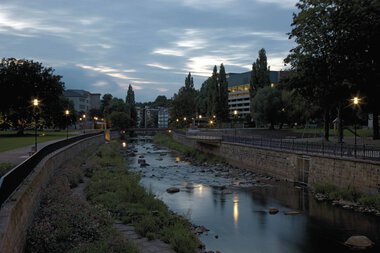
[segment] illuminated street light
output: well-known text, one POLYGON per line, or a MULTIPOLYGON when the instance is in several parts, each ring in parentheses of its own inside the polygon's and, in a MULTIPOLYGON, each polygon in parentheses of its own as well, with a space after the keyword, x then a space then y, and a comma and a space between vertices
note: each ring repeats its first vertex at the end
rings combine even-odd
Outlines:
POLYGON ((86 121, 86 116, 84 113, 82 117, 83 119, 83 132, 85 135, 86 121))
POLYGON ((68 131, 69 117, 70 111, 69 110, 65 110, 66 122, 66 126, 67 138, 68 140, 68 131))
MULTIPOLYGON (((357 116, 355 112, 354 119, 354 155, 356 158, 357 152, 357 130, 356 132, 357 126, 357 116)), ((352 101, 353 107, 357 112, 357 109, 360 105, 360 100, 362 99, 356 96, 351 99, 352 101)))
POLYGON ((37 111, 39 104, 39 100, 35 98, 36 99, 33 99, 32 103, 34 110, 35 127, 35 140, 34 151, 37 152, 37 111))

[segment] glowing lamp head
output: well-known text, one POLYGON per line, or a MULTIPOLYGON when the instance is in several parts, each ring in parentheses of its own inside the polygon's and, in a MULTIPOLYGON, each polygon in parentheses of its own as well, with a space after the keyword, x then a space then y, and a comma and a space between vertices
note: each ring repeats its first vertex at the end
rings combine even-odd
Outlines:
POLYGON ((70 113, 69 110, 65 110, 65 114, 67 117, 70 113))
POLYGON ((39 104, 39 100, 37 99, 33 99, 33 106, 37 107, 39 104))
POLYGON ((354 97, 353 99, 353 103, 354 105, 358 105, 359 103, 359 98, 358 97, 354 97))

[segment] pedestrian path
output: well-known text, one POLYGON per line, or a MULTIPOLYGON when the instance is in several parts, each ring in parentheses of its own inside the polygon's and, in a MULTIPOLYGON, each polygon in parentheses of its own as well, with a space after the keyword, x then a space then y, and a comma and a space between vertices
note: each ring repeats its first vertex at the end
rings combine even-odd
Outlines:
MULTIPOLYGON (((31 155, 32 148, 34 148, 34 143, 33 145, 29 145, 24 147, 12 150, 1 152, 0 153, 0 163, 10 163, 15 165, 15 166, 21 163, 30 157, 31 155)), ((39 150, 48 145, 64 139, 66 138, 61 138, 63 139, 58 139, 50 141, 39 143, 37 145, 37 150, 39 150)))

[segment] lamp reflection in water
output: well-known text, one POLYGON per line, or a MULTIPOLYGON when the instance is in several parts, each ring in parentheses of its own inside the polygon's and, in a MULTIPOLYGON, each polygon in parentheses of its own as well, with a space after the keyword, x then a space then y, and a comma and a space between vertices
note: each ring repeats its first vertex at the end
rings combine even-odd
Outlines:
POLYGON ((239 213, 238 205, 239 201, 238 196, 235 192, 233 199, 233 218, 235 227, 237 227, 238 223, 239 213))

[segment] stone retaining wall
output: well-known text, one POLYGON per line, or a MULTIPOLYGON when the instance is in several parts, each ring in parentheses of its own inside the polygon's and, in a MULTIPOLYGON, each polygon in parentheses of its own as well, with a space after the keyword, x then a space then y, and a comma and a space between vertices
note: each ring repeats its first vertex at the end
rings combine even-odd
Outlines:
POLYGON ((338 157, 330 157, 326 156, 305 154, 280 150, 267 149, 263 148, 254 148, 246 145, 223 142, 216 145, 197 142, 193 140, 188 140, 184 135, 178 135, 174 133, 172 138, 186 145, 191 146, 203 151, 217 155, 226 159, 229 163, 238 167, 247 169, 277 177, 283 179, 291 181, 304 183, 312 187, 319 183, 328 183, 340 187, 351 187, 358 191, 363 193, 374 194, 380 192, 380 163, 376 162, 361 160, 349 159, 345 159, 338 157))
POLYGON ((2 207, 0 210, 0 253, 16 253, 24 251, 27 229, 33 220, 34 214, 38 207, 42 193, 54 172, 62 163, 73 158, 86 148, 92 145, 99 145, 104 142, 104 135, 98 135, 80 141, 59 150, 51 154, 42 161, 37 166, 10 198, 2 207))

